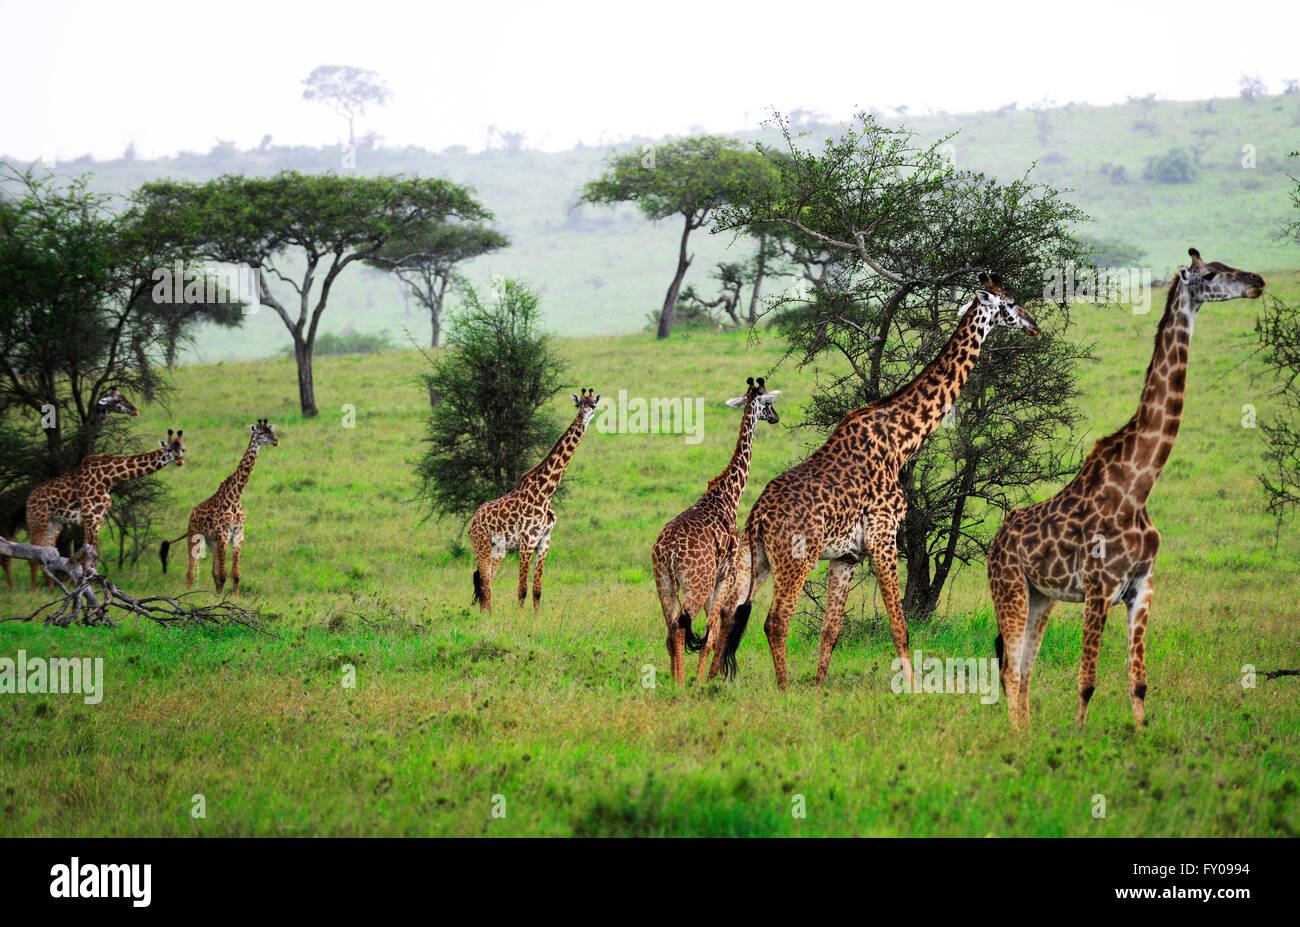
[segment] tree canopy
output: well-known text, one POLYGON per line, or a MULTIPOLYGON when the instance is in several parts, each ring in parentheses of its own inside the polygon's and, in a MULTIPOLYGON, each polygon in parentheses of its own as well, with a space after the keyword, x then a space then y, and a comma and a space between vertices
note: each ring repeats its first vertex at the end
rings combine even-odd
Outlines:
POLYGON ((658 337, 665 338, 671 331, 674 311, 683 279, 693 258, 688 251, 690 233, 709 224, 717 211, 740 190, 760 190, 776 176, 768 162, 754 151, 743 149, 738 141, 722 137, 698 135, 667 144, 610 155, 605 172, 585 185, 578 202, 594 204, 634 203, 648 220, 657 221, 676 216, 683 220, 676 269, 665 296, 659 320, 658 337))
POLYGON ((138 193, 145 220, 194 256, 253 269, 259 302, 276 312, 290 333, 295 348, 301 409, 309 417, 318 415, 312 367, 313 348, 333 283, 349 265, 375 256, 389 242, 450 218, 475 222, 491 216, 467 188, 439 178, 377 177, 342 177, 334 174, 306 175, 287 170, 271 177, 224 176, 202 184, 166 180, 147 183, 138 193), (303 270, 294 278, 285 270, 295 258, 303 270), (293 296, 282 302, 275 286, 287 287, 293 296))
POLYGON ((787 124, 779 120, 786 143, 772 162, 780 180, 752 187, 719 210, 718 228, 766 232, 801 283, 767 302, 777 312, 795 364, 814 364, 828 351, 848 361, 844 375, 823 377, 808 406, 806 425, 822 432, 831 430, 846 413, 895 392, 937 355, 957 324, 957 307, 969 302, 978 271, 997 272, 1035 313, 1045 335, 1035 340, 992 334, 947 426, 938 430, 899 476, 910 509, 898 535, 907 570, 904 604, 910 616, 923 616, 935 609, 942 587, 957 565, 982 554, 988 535, 987 507, 1008 508, 1037 483, 1069 471, 1056 437, 1073 423, 1074 364, 1085 352, 1060 336, 1069 320, 1067 303, 1050 304, 1042 294, 1049 270, 1083 259, 1087 251, 1069 232, 1085 216, 1051 188, 1024 178, 1005 183, 952 167, 939 151, 946 138, 924 147, 906 130, 885 127, 861 113, 853 127, 813 148, 796 143, 787 124))

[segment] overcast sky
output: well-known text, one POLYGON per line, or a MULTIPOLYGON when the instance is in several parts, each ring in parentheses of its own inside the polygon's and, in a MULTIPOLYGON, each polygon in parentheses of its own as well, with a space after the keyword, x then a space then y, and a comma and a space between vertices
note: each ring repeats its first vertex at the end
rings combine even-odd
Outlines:
POLYGON ((531 147, 557 149, 638 135, 735 130, 757 124, 769 107, 814 109, 845 119, 857 106, 959 112, 1040 101, 1107 103, 1153 92, 1165 100, 1233 96, 1242 73, 1257 74, 1277 93, 1284 78, 1300 77, 1297 3, 1028 3, 897 3, 883 11, 877 3, 639 0, 592 3, 385 2, 378 0, 296 2, 227 0, 208 4, 2 0, 6 39, 0 59, 0 153, 21 159, 119 156, 131 141, 143 157, 207 150, 220 138, 250 148, 269 133, 277 144, 323 144, 346 138, 346 124, 323 105, 303 101, 301 81, 317 64, 347 64, 376 70, 394 93, 391 103, 364 116, 357 132, 377 131, 388 145, 483 147, 488 127, 524 132, 531 147))

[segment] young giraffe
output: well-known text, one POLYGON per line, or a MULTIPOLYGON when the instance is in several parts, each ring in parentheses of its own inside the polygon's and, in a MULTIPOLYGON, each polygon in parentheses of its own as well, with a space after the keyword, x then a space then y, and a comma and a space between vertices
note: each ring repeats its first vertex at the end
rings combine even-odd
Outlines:
MULTIPOLYGON (((115 388, 101 396, 96 402, 88 423, 88 438, 91 446, 102 432, 108 416, 113 414, 138 415, 139 411, 115 388)), ((12 540, 16 537, 17 532, 26 525, 26 501, 30 491, 15 488, 0 494, 0 536, 12 540)), ((12 558, 0 554, 0 568, 4 573, 8 585, 12 588, 12 558)))
MULTIPOLYGON (((116 485, 159 471, 174 461, 178 467, 183 466, 182 432, 169 429, 167 442, 159 440, 159 450, 129 456, 89 455, 72 471, 37 486, 29 496, 27 506, 27 526, 31 543, 40 546, 52 546, 63 526, 83 524, 85 532, 85 543, 98 549, 98 534, 112 501, 110 492, 116 485)), ((32 588, 36 589, 39 564, 30 562, 32 588)))
POLYGON ((519 550, 520 570, 517 595, 521 608, 526 598, 529 565, 534 552, 537 556, 533 588, 534 610, 540 607, 543 566, 556 518, 550 502, 568 464, 579 444, 601 398, 588 388, 577 395, 571 394, 577 409, 576 417, 541 462, 522 476, 514 490, 499 498, 483 503, 474 514, 469 530, 478 565, 473 576, 474 602, 479 604, 481 611, 491 611, 491 587, 505 553, 510 550, 519 550))
POLYGON ((225 583, 227 545, 231 545, 233 556, 231 575, 234 597, 239 598, 240 580, 240 560, 244 538, 245 515, 241 503, 242 493, 246 487, 260 448, 267 445, 278 446, 279 442, 268 419, 260 419, 250 427, 251 435, 249 444, 235 471, 222 482, 215 493, 192 510, 186 534, 162 542, 159 552, 164 575, 167 570, 169 546, 184 537, 189 539, 189 563, 186 580, 187 588, 192 588, 198 558, 197 541, 200 536, 213 552, 212 574, 216 592, 221 593, 225 583))
POLYGON ((1182 417, 1189 345, 1196 315, 1202 303, 1259 296, 1266 283, 1261 276, 1216 262, 1205 263, 1195 249, 1189 249, 1192 265, 1180 269, 1170 287, 1137 412, 1119 431, 1098 441, 1073 480, 1053 498, 1010 512, 992 540, 988 561, 988 577, 998 625, 995 647, 1012 725, 1019 730, 1027 726, 1029 678, 1054 601, 1084 602, 1083 648, 1078 683, 1077 724, 1084 725, 1096 678, 1096 664, 1107 610, 1122 601, 1128 609, 1129 685, 1135 725, 1143 725, 1146 690, 1145 637, 1153 588, 1152 571, 1161 538, 1145 510, 1147 499, 1172 450, 1182 417))
POLYGON ((780 423, 773 403, 781 391, 766 392, 765 379, 749 377, 746 395, 726 401, 729 407, 744 409, 735 450, 727 467, 709 483, 703 497, 664 526, 652 549, 652 563, 663 614, 668 630, 667 644, 672 674, 678 684, 685 684, 685 651, 700 652, 696 680, 703 684, 705 663, 710 647, 716 648, 721 610, 730 597, 739 538, 736 526, 739 502, 747 481, 756 421, 780 423), (691 620, 704 608, 708 621, 703 639, 691 632, 691 620))
POLYGON ((747 518, 741 544, 733 603, 722 615, 723 648, 715 651, 709 678, 721 668, 728 677, 736 673, 735 654, 746 627, 755 594, 770 574, 774 577, 773 602, 764 626, 773 658, 778 688, 787 688, 786 634, 799 596, 818 559, 830 560, 825 616, 822 625, 816 681, 823 685, 839 632, 847 593, 857 564, 870 557, 890 620, 891 633, 909 691, 913 680, 907 626, 898 592, 896 533, 907 508, 897 477, 901 468, 938 425, 959 394, 991 329, 1002 326, 1037 335, 1039 330, 1022 305, 1004 289, 998 277, 981 273, 975 296, 944 349, 912 381, 893 394, 847 414, 821 448, 767 485, 747 518))

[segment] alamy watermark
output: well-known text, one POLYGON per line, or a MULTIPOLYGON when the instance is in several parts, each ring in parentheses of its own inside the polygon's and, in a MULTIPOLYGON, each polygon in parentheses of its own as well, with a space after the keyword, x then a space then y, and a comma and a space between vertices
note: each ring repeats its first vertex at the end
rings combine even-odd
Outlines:
POLYGON ((617 399, 604 399, 596 408, 595 427, 598 432, 604 434, 682 434, 687 445, 698 445, 703 439, 704 398, 700 397, 629 398, 627 390, 620 389, 617 399))
POLYGON ((156 268, 150 276, 154 284, 151 295, 154 303, 211 304, 244 304, 243 313, 247 315, 255 314, 260 304, 260 290, 257 272, 254 268, 240 265, 188 265, 178 260, 173 265, 156 268))
POLYGON ((999 666, 996 658, 943 658, 926 656, 918 649, 913 653, 913 665, 916 669, 910 688, 902 659, 897 657, 892 663, 891 690, 896 693, 955 694, 979 693, 982 704, 993 704, 998 701, 1000 689, 999 666))
POLYGON ((1097 268, 1087 265, 1068 264, 1063 268, 1054 268, 1044 274, 1043 298, 1055 302, 1110 303, 1130 305, 1134 314, 1147 314, 1152 307, 1152 268, 1097 268))
POLYGON ((103 658, 54 658, 28 657, 25 650, 18 650, 16 658, 0 657, 0 695, 13 694, 81 694, 86 704, 98 704, 103 698, 103 658))

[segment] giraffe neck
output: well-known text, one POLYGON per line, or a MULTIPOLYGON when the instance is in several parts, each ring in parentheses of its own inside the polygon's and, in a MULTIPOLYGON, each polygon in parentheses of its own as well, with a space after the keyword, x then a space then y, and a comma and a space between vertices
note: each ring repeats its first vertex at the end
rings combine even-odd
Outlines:
POLYGON ((914 454, 938 426, 957 398, 977 360, 985 338, 992 327, 992 312, 976 302, 966 311, 953 334, 943 349, 921 372, 916 378, 882 403, 888 405, 898 418, 911 425, 899 431, 898 446, 905 459, 914 454))
POLYGON ((752 446, 757 417, 757 403, 754 396, 748 396, 745 406, 738 437, 733 455, 726 468, 708 484, 706 494, 713 494, 725 503, 734 518, 747 482, 747 477, 752 455, 752 446))
POLYGON ((1131 433, 1134 440, 1115 442, 1116 456, 1128 465, 1126 469, 1131 478, 1130 496, 1141 503, 1145 502, 1170 455, 1180 427, 1183 412, 1190 342, 1196 314, 1200 305, 1175 278, 1156 334, 1154 351, 1147 372, 1138 409, 1124 430, 1131 433))
POLYGON ((240 498, 247 484, 256 461, 260 447, 253 439, 250 443, 234 472, 223 482, 223 488, 233 493, 236 499, 240 498))
POLYGON ((539 464, 522 476, 519 484, 520 488, 527 484, 539 489, 544 498, 549 499, 557 489, 566 468, 584 435, 586 424, 584 413, 580 411, 574 420, 539 464))
POLYGON ((129 456, 117 456, 105 455, 87 458, 92 472, 107 476, 110 487, 158 471, 172 461, 169 449, 159 448, 158 450, 129 456))

